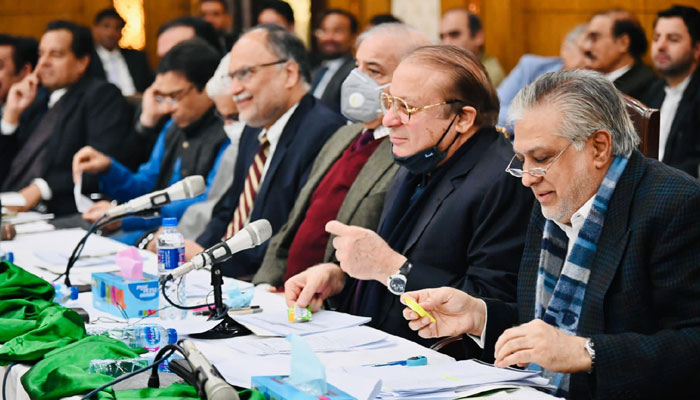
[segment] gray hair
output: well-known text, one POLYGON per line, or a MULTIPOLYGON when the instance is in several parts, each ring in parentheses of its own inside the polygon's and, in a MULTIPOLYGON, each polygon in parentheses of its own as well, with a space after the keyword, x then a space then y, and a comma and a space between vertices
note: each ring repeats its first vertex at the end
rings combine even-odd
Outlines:
POLYGON ((565 37, 563 43, 570 45, 575 45, 580 35, 584 34, 587 28, 587 24, 583 23, 578 25, 568 32, 565 37))
POLYGON ((355 46, 356 50, 364 40, 370 37, 377 36, 383 36, 387 40, 392 40, 394 44, 394 48, 398 50, 397 55, 398 61, 400 61, 416 49, 420 47, 430 45, 430 41, 424 33, 404 23, 383 23, 375 26, 361 33, 356 40, 355 46))
POLYGON ((624 103, 623 98, 611 82, 600 73, 589 70, 564 70, 545 74, 519 92, 510 107, 509 117, 513 123, 522 118, 525 112, 542 105, 555 105, 562 113, 562 119, 558 128, 558 134, 572 141, 578 150, 582 149, 585 141, 595 132, 599 130, 609 131, 612 137, 612 155, 629 156, 637 147, 640 141, 624 103))
POLYGON ((257 31, 264 31, 267 33, 266 38, 266 46, 272 53, 281 59, 285 59, 297 63, 299 70, 299 74, 303 81, 308 85, 311 81, 311 69, 307 51, 302 41, 292 33, 286 29, 276 24, 262 24, 249 29, 245 33, 257 31))

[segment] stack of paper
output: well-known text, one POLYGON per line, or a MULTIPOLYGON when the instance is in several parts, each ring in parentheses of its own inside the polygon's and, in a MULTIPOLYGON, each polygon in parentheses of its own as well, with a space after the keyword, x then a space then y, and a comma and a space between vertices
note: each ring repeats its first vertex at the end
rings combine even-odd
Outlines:
MULTIPOLYGON (((339 330, 335 330, 306 336, 307 341, 314 352, 341 352, 373 349, 395 345, 395 342, 389 339, 389 335, 381 331, 361 326, 339 330)), ((230 343, 233 349, 240 352, 253 355, 263 355, 286 354, 291 353, 291 344, 287 339, 278 337, 268 338, 263 338, 252 336, 238 338, 230 343)))
POLYGON ((376 367, 349 367, 344 369, 348 374, 381 378, 383 383, 379 398, 453 398, 457 393, 481 386, 488 385, 492 388, 501 386, 506 387, 523 386, 553 389, 548 383, 547 379, 541 377, 537 372, 520 370, 508 368, 503 369, 473 360, 467 360, 454 363, 411 367, 396 366, 376 367))
POLYGON ((268 311, 266 310, 261 313, 245 315, 241 315, 233 317, 236 321, 248 326, 258 327, 270 332, 279 336, 286 336, 290 334, 307 335, 362 325, 372 320, 367 317, 362 317, 338 312, 323 310, 317 312, 313 314, 313 320, 309 322, 289 322, 286 310, 274 310, 268 311))

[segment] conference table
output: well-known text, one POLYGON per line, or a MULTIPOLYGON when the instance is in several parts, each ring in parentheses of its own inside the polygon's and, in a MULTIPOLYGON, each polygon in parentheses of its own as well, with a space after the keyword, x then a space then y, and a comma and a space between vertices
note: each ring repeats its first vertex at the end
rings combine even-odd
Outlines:
MULTIPOLYGON (((376 380, 354 377, 347 374, 347 368, 391 362, 421 355, 426 357, 429 365, 447 365, 456 362, 453 358, 399 337, 382 333, 370 327, 362 326, 363 334, 385 334, 388 345, 341 351, 321 352, 315 353, 325 366, 328 382, 359 398, 367 398, 372 392, 376 393, 376 380)), ((289 375, 291 357, 289 353, 280 354, 260 355, 240 350, 255 344, 254 340, 270 340, 263 337, 249 337, 209 340, 190 339, 197 347, 217 368, 229 383, 241 387, 250 387, 251 377, 259 375, 289 375)), ((55 280, 61 272, 62 267, 56 260, 67 256, 85 233, 83 229, 75 228, 23 234, 18 235, 14 240, 0 243, 3 251, 14 252, 15 264, 49 281, 55 280)), ((92 293, 83 291, 78 298, 67 303, 66 307, 80 307, 86 310, 90 317, 90 323, 103 327, 117 327, 136 322, 135 319, 127 320, 93 308, 92 293)), ((175 328, 180 338, 212 327, 218 322, 208 321, 206 317, 188 313, 187 319, 178 321, 162 320, 157 317, 148 318, 138 322, 157 323, 167 328, 175 328)), ((7 383, 3 382, 7 367, 0 367, 0 385, 6 384, 7 399, 29 399, 20 382, 20 378, 32 365, 19 364, 13 367, 7 375, 7 383)), ((189 304, 196 303, 198 297, 207 298, 211 274, 204 269, 187 274, 186 285, 189 304)), ((94 235, 87 241, 83 254, 96 257, 113 255, 127 246, 105 237, 94 235)), ((261 288, 254 288, 253 305, 258 305, 264 310, 287 310, 283 296, 261 288)), ((554 397, 529 387, 519 387, 506 391, 501 391, 490 395, 488 399, 550 399, 554 397)), ((80 266, 71 271, 71 282, 76 285, 90 284, 92 272, 114 271, 117 267, 113 263, 105 265, 80 266)), ((140 249, 145 273, 157 274, 157 255, 140 249)), ((125 388, 145 387, 145 378, 141 377, 121 383, 116 389, 125 388)), ((167 374, 164 383, 178 380, 174 374, 167 374)), ((225 285, 236 281, 225 277, 225 285)))

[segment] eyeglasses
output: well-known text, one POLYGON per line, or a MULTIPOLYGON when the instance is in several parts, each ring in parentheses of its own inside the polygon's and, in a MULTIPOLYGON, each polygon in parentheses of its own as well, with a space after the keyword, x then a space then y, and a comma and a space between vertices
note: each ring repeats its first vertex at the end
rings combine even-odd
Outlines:
POLYGON ((518 165, 522 166, 522 161, 517 158, 517 154, 513 156, 505 171, 511 174, 512 176, 520 178, 526 173, 533 177, 544 177, 548 171, 552 166, 561 156, 569 147, 573 142, 569 142, 552 160, 546 167, 536 167, 525 170, 518 168, 514 168, 512 167, 515 161, 516 166, 518 165))
POLYGON ((254 74, 261 68, 280 64, 284 63, 288 61, 287 59, 280 59, 280 60, 268 63, 261 64, 250 66, 243 67, 236 70, 227 74, 222 76, 222 77, 228 85, 235 79, 239 80, 241 82, 245 82, 249 81, 253 74, 254 74))
POLYGON ((177 107, 178 103, 195 85, 190 85, 189 87, 183 90, 179 91, 169 94, 158 94, 154 96, 154 100, 158 103, 167 105, 173 107, 177 107))
POLYGON ((451 100, 420 107, 413 107, 408 105, 406 101, 398 97, 393 96, 387 93, 383 92, 380 95, 380 101, 383 113, 386 114, 389 110, 393 110, 396 116, 398 117, 402 124, 406 124, 410 121, 411 115, 424 110, 443 105, 458 103, 462 102, 459 100, 451 100))

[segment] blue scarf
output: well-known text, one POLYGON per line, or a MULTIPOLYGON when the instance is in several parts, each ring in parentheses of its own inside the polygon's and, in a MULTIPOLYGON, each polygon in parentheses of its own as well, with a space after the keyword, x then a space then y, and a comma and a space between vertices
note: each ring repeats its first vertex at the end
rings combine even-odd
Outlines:
MULTIPOLYGON (((570 253, 567 258, 568 237, 553 221, 547 220, 544 227, 536 287, 535 317, 571 335, 577 334, 582 306, 588 281, 599 238, 602 231, 609 202, 616 185, 628 162, 628 158, 618 156, 612 162, 595 196, 592 207, 575 241, 570 253)), ((570 374, 558 373, 545 369, 532 362, 527 369, 541 371, 544 377, 550 379, 550 383, 557 387, 556 396, 568 396, 570 374)))

